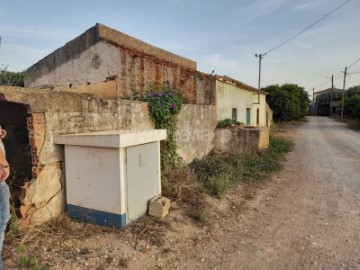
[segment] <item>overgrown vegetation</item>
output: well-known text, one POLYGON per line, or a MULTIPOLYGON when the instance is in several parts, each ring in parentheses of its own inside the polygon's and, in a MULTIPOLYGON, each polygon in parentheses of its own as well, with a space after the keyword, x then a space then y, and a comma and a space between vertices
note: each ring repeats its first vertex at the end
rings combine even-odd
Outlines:
POLYGON ((198 222, 206 222, 205 192, 204 187, 197 181, 193 170, 189 166, 183 165, 166 171, 163 175, 162 180, 162 195, 163 195, 169 198, 173 201, 175 201, 180 205, 186 209, 186 212, 189 217, 198 222))
POLYGON ((229 118, 222 120, 218 121, 217 128, 228 128, 228 127, 244 125, 244 124, 238 121, 231 119, 227 119, 229 118))
POLYGON ((344 114, 348 115, 348 116, 356 121, 358 125, 360 122, 360 85, 358 86, 350 87, 350 88, 346 90, 345 94, 344 105, 344 114))
POLYGON ((177 150, 176 137, 176 121, 175 117, 180 111, 184 102, 182 95, 178 92, 170 88, 169 84, 165 83, 160 89, 154 86, 150 86, 147 90, 144 100, 146 100, 150 109, 150 114, 155 124, 155 128, 160 129, 167 129, 167 140, 161 142, 161 164, 163 169, 175 167, 179 163, 179 158, 176 151, 177 150))
POLYGON ((25 73, 23 72, 14 72, 8 71, 6 66, 0 66, 0 85, 15 86, 25 87, 24 86, 25 73))
POLYGON ((268 104, 273 111, 273 115, 275 120, 280 121, 284 121, 299 120, 304 118, 307 114, 308 109, 309 105, 309 100, 308 95, 304 88, 299 86, 295 84, 285 84, 280 86, 278 85, 271 85, 267 87, 262 89, 263 90, 269 93, 269 94, 266 98, 268 104))
POLYGON ((290 140, 280 137, 270 136, 270 145, 267 150, 250 158, 245 158, 241 156, 217 153, 214 152, 204 159, 200 160, 195 160, 190 166, 193 170, 197 179, 207 190, 210 194, 220 198, 226 194, 226 190, 234 183, 242 181, 247 181, 251 179, 261 179, 267 173, 279 170, 281 166, 280 161, 284 154, 290 150, 292 146, 292 142, 290 140))

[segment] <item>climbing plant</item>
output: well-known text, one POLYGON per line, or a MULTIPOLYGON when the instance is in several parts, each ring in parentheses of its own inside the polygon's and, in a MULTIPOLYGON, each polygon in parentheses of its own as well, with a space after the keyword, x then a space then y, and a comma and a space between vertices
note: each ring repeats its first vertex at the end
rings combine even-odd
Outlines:
POLYGON ((145 99, 148 103, 149 108, 151 117, 155 124, 155 128, 160 129, 167 129, 167 140, 162 142, 161 143, 161 165, 163 169, 174 167, 178 164, 179 160, 176 150, 177 150, 176 137, 176 121, 175 117, 180 111, 184 102, 184 99, 180 93, 170 88, 170 84, 163 84, 162 88, 158 88, 154 86, 150 86, 147 90, 145 99))

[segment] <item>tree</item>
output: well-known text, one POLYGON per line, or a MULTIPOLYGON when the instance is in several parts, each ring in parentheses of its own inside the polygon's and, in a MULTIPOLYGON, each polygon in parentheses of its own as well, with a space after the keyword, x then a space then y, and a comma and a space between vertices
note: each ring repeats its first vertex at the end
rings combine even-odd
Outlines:
POLYGON ((360 95, 360 85, 356 85, 358 86, 354 86, 347 89, 345 93, 346 96, 351 97, 356 95, 360 95))
POLYGON ((25 73, 23 72, 12 72, 7 70, 7 67, 1 66, 0 69, 0 85, 15 86, 17 86, 24 87, 24 83, 25 73))
POLYGON ((344 109, 345 113, 349 115, 351 118, 356 119, 359 123, 360 121, 360 95, 353 95, 355 96, 347 97, 345 98, 344 105, 344 109))
POLYGON ((295 84, 285 84, 280 86, 278 85, 271 85, 263 89, 261 89, 269 93, 266 99, 270 107, 273 111, 275 120, 283 120, 287 121, 292 120, 298 120, 304 118, 307 114, 309 103, 308 95, 304 88, 299 86, 295 84))

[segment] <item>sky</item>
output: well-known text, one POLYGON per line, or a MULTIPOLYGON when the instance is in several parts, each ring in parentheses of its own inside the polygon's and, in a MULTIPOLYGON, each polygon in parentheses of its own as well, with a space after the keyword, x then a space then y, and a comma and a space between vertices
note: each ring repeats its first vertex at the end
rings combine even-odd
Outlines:
POLYGON ((360 0, 352 0, 186 0, 47 0, 0 0, 0 65, 11 71, 22 71, 96 24, 100 23, 148 43, 197 62, 198 71, 210 73, 214 70, 216 74, 229 76, 257 88, 259 72, 259 60, 254 54, 265 53, 303 30, 346 1, 345 5, 298 37, 266 55, 262 60, 261 79, 261 87, 273 84, 295 83, 301 86, 311 94, 315 86, 315 92, 331 87, 330 75, 335 75, 335 87, 343 88, 343 72, 346 66, 350 66, 345 88, 360 84, 360 61, 353 65, 360 57, 360 0))

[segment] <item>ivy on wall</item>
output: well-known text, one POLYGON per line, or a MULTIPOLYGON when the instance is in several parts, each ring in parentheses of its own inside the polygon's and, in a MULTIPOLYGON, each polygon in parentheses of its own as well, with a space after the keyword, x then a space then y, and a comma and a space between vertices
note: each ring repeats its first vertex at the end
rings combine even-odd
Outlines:
POLYGON ((167 140, 161 142, 161 165, 164 170, 169 168, 176 167, 179 162, 179 156, 177 155, 176 132, 176 119, 175 117, 180 111, 184 102, 184 99, 180 93, 170 88, 170 85, 167 83, 160 88, 154 87, 156 86, 151 86, 147 89, 145 99, 148 103, 150 115, 155 124, 155 128, 160 129, 167 129, 167 140))

